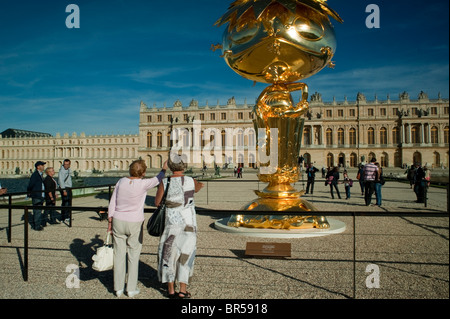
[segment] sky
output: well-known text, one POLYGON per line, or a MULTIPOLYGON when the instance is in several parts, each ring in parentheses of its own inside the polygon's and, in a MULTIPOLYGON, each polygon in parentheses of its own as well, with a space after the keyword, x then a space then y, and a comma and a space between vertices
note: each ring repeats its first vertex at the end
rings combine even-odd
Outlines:
MULTIPOLYGON (((91 135, 138 134, 140 100, 150 106, 171 106, 178 98, 185 107, 194 99, 201 104, 224 104, 233 96, 238 104, 254 102, 266 85, 262 83, 256 84, 240 76, 228 67, 219 51, 210 51, 211 45, 221 43, 226 26, 218 27, 213 25, 227 10, 232 0, 177 0, 165 1, 143 0, 18 0, 12 1, 0 0, 0 131, 13 128, 56 134, 73 133, 91 135), (79 7, 79 28, 67 28, 66 19, 72 12, 65 9, 71 3, 79 7)), ((386 100, 388 95, 395 101, 404 90, 415 100, 422 90, 432 99, 449 97, 449 0, 329 0, 328 4, 344 19, 343 25, 332 19, 337 39, 337 50, 333 60, 336 64, 335 69, 326 68, 317 74, 302 81, 309 85, 309 93, 320 92, 325 102, 345 100, 354 101, 358 92, 365 94, 368 100, 386 100), (368 4, 376 4, 380 11, 380 28, 367 28, 366 19, 373 12, 365 12, 368 4)))

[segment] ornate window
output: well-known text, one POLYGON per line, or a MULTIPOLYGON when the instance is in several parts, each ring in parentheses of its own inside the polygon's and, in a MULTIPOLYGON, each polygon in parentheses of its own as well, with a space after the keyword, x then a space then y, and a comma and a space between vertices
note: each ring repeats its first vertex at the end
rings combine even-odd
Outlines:
POLYGON ((332 129, 328 128, 326 131, 326 144, 330 146, 333 145, 333 138, 332 133, 333 135, 332 129))
POLYGON ((380 144, 385 144, 383 145, 387 144, 387 131, 385 127, 382 127, 380 130, 380 144))
POLYGON ((334 165, 334 157, 332 153, 328 153, 327 156, 327 167, 333 167, 334 165))
POLYGON ((392 130, 392 140, 393 144, 400 144, 401 142, 400 135, 401 137, 400 133, 400 129, 398 127, 394 127, 392 130))
POLYGON ((338 131, 338 145, 340 146, 344 145, 344 130, 341 128, 339 128, 338 131))
POLYGON ((435 144, 439 143, 438 140, 438 130, 436 126, 433 126, 431 129, 431 138, 430 142, 433 144, 435 144))
POLYGON ((349 144, 353 146, 356 145, 356 132, 355 128, 351 128, 349 131, 349 144))
POLYGON ((438 152, 434 152, 433 157, 434 161, 432 162, 434 162, 434 166, 436 167, 440 167, 441 163, 440 162, 440 154, 438 152))
POLYGON ((168 144, 170 148, 171 147, 173 146, 173 141, 171 139, 171 133, 169 133, 171 132, 167 133, 167 146, 168 144))
POLYGON ((420 143, 420 128, 417 126, 413 126, 411 129, 411 143, 420 143))
POLYGON ((249 130, 248 139, 248 146, 252 148, 254 148, 256 145, 256 138, 254 129, 250 129, 252 130, 249 130))
POLYGON ((380 165, 383 167, 388 167, 388 160, 389 158, 387 153, 385 152, 383 152, 381 156, 380 165))
POLYGON ((353 153, 351 153, 350 156, 350 167, 357 167, 357 154, 353 153))
POLYGON ((200 133, 200 139, 201 147, 203 148, 205 145, 204 135, 204 131, 202 130, 200 133))
POLYGON ((162 134, 163 133, 159 132, 157 134, 157 147, 160 147, 158 148, 162 147, 162 134))
POLYGON ((306 127, 305 129, 304 127, 303 144, 306 145, 311 145, 311 129, 310 127, 306 127))
POLYGON ((147 148, 151 148, 152 146, 152 134, 153 133, 149 132, 147 134, 147 148))
POLYGON ((368 144, 372 145, 375 144, 375 137, 374 130, 371 126, 368 130, 368 144))
POLYGON ((226 131, 224 130, 222 130, 221 133, 222 147, 225 147, 226 145, 226 131))
POLYGON ((244 135, 242 130, 239 130, 237 138, 237 147, 241 147, 241 149, 244 145, 244 135))

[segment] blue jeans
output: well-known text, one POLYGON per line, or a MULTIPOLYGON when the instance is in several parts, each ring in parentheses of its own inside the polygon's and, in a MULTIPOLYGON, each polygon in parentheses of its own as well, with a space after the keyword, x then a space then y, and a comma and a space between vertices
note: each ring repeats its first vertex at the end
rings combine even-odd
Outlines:
POLYGON ((346 195, 346 199, 349 199, 350 197, 350 186, 346 185, 348 186, 345 186, 346 195))
POLYGON ((382 197, 381 190, 382 186, 381 183, 375 183, 375 189, 376 201, 376 205, 381 206, 382 201, 382 197))
MULTIPOLYGON (((42 209, 33 208, 33 218, 29 221, 32 228, 35 229, 42 225, 43 223, 42 209)), ((44 204, 44 198, 32 198, 32 205, 35 206, 43 206, 44 204)))

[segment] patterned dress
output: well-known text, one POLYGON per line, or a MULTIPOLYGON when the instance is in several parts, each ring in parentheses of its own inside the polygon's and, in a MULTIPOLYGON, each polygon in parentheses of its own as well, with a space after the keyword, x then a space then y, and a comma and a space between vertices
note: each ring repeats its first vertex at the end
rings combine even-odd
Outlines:
MULTIPOLYGON (((196 252, 196 240, 197 226, 194 199, 195 187, 194 181, 190 176, 171 177, 169 188, 166 199, 166 211, 165 228, 160 240, 158 251, 158 275, 160 282, 164 283, 177 281, 188 284, 189 280, 193 273, 194 263, 196 252)), ((167 179, 163 179, 164 189, 167 187, 167 179)))

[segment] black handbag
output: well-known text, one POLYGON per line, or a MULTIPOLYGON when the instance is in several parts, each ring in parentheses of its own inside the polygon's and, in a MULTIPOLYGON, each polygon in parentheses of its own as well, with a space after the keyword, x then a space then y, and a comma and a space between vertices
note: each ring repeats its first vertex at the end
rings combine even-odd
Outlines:
POLYGON ((160 237, 164 231, 165 226, 165 222, 166 198, 170 183, 170 177, 168 177, 166 190, 165 191, 162 200, 160 204, 154 212, 147 224, 147 230, 149 234, 150 235, 156 237, 160 237))

